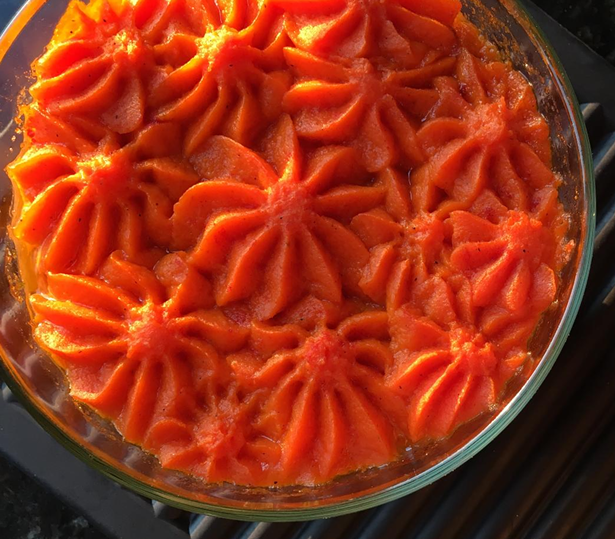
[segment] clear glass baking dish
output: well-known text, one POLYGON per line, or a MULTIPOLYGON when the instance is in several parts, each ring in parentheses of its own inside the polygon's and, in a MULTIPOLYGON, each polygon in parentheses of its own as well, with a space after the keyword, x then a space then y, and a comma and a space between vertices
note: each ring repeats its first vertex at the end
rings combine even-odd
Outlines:
MULTIPOLYGON (((111 425, 75 404, 68 395, 65 379, 59 369, 34 343, 13 249, 6 230, 10 218, 11 186, 5 174, 0 172, 0 255, 6 268, 0 274, 0 365, 2 377, 43 428, 77 456, 108 476, 140 494, 190 511, 243 520, 287 521, 331 517, 365 509, 393 500, 422 488, 457 468, 492 441, 515 417, 531 398, 547 375, 565 342, 581 302, 590 266, 595 220, 595 201, 591 153, 582 117, 571 86, 553 50, 524 9, 514 0, 464 0, 464 13, 513 63, 534 86, 540 109, 550 123, 555 169, 564 178, 559 197, 572 217, 571 237, 576 240, 576 251, 561 277, 563 284, 555 306, 544 318, 529 343, 535 360, 531 374, 525 373, 510 384, 500 409, 465 426, 445 442, 410 455, 404 460, 379 468, 343 476, 323 486, 267 489, 243 487, 227 484, 208 484, 178 472, 162 469, 155 458, 123 440, 111 425)), ((22 8, 0 39, 0 169, 4 169, 18 152, 20 141, 14 121, 19 96, 30 83, 29 65, 42 52, 69 0, 29 0, 22 8)))

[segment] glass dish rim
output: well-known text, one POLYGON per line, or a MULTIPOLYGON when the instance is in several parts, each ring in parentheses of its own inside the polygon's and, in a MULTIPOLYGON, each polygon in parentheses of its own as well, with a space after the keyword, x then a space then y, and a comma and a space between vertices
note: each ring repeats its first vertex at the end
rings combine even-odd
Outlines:
MULTIPOLYGON (((585 220, 581 238, 581 256, 566 306, 547 348, 534 371, 521 388, 490 422, 468 441, 445 458, 418 474, 392 485, 331 504, 288 508, 256 509, 208 503, 183 497, 147 483, 119 469, 82 446, 76 438, 70 435, 43 410, 43 406, 33 401, 8 366, 4 351, 0 346, 0 371, 9 388, 43 429, 74 455, 111 479, 142 495, 185 510, 225 518, 249 521, 259 520, 272 522, 299 521, 339 516, 368 509, 400 498, 418 490, 445 476, 477 454, 499 435, 515 418, 536 392, 553 366, 569 334, 581 304, 590 269, 595 231, 596 206, 592 152, 580 107, 570 81, 556 53, 544 34, 525 7, 517 0, 499 0, 534 41, 554 74, 553 82, 558 85, 564 99, 564 105, 571 121, 572 134, 581 159, 585 220)), ((47 0, 27 0, 0 35, 0 63, 19 34, 47 0)))

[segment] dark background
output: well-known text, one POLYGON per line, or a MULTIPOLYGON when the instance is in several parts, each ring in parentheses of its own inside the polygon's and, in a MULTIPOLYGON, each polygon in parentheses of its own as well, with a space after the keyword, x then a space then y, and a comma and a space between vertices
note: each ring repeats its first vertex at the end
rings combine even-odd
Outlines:
POLYGON ((615 65, 615 0, 579 0, 575 2, 560 0, 533 0, 538 5, 609 61, 615 65))
MULTIPOLYGON (((93 528, 83 516, 76 514, 39 486, 34 478, 28 477, 0 456, 0 539, 106 539, 103 535, 93 528)), ((615 0, 533 0, 541 7, 578 37, 615 65, 615 0)), ((5 25, 22 2, 19 0, 0 0, 0 28, 5 25)))

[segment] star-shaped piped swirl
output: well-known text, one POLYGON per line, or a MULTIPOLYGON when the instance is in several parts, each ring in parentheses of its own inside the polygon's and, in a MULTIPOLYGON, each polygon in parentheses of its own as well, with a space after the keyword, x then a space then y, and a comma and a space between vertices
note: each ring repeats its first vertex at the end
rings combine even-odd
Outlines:
POLYGON ((305 320, 278 326, 254 322, 251 337, 251 350, 228 357, 239 387, 248 392, 256 391, 262 403, 252 422, 256 432, 278 444, 280 449, 278 461, 266 463, 274 479, 291 473, 293 482, 304 484, 318 483, 325 477, 388 462, 396 452, 396 444, 404 414, 401 400, 387 390, 385 375, 393 361, 389 345, 387 313, 380 311, 367 311, 349 316, 335 329, 330 329, 321 322, 311 331, 305 331, 305 320))
POLYGON ((446 261, 445 230, 443 223, 431 214, 413 215, 408 186, 400 174, 390 168, 379 174, 379 181, 386 186, 387 192, 384 204, 372 210, 358 214, 351 220, 351 228, 361 239, 369 250, 369 262, 364 266, 359 284, 363 292, 373 300, 394 310, 406 303, 413 288, 420 286, 439 272, 438 264, 446 261))
POLYGON ((245 346, 247 332, 213 309, 213 299, 209 283, 185 263, 179 254, 170 255, 159 263, 155 272, 125 261, 116 253, 107 259, 97 278, 62 274, 49 274, 46 295, 32 295, 31 302, 37 324, 34 336, 44 349, 52 353, 67 372, 71 382, 71 395, 77 400, 92 407, 114 422, 127 440, 158 452, 165 443, 177 443, 193 437, 193 423, 217 406, 217 396, 223 393, 229 376, 225 363, 219 356, 220 351, 232 352, 245 346))
POLYGON ((31 94, 41 108, 53 114, 66 118, 71 116, 92 118, 117 133, 129 133, 142 125, 145 112, 145 88, 143 79, 153 66, 151 50, 143 44, 143 36, 128 13, 131 9, 127 3, 117 7, 119 12, 106 0, 100 0, 86 9, 80 4, 72 3, 60 22, 63 34, 56 44, 50 47, 34 64, 34 72, 38 81, 29 89, 31 94))
MULTIPOLYGON (((172 120, 185 121, 189 124, 185 138, 185 153, 189 155, 196 151, 201 143, 214 134, 223 134, 245 145, 250 145, 258 133, 281 114, 281 99, 291 83, 289 74, 285 69, 281 48, 288 42, 277 12, 266 6, 249 16, 250 24, 244 28, 238 21, 242 18, 231 14, 242 10, 235 8, 228 13, 221 8, 221 17, 225 14, 237 24, 231 25, 223 20, 213 21, 204 35, 177 32, 152 49, 157 66, 148 86, 148 105, 156 118, 167 121, 172 120)), ((245 2, 249 6, 255 7, 255 2, 245 2)))
POLYGON ((460 9, 460 2, 423 2, 407 0, 366 1, 319 0, 311 2, 297 2, 293 0, 273 0, 285 10, 285 27, 295 47, 321 56, 368 57, 395 63, 404 67, 417 67, 432 51, 450 52, 457 41, 451 26, 460 9))
POLYGON ((438 92, 429 86, 434 77, 449 74, 454 70, 456 62, 454 56, 438 59, 424 66, 406 70, 394 71, 387 69, 381 70, 366 59, 338 60, 334 62, 294 48, 284 48, 284 54, 288 63, 298 79, 284 97, 284 109, 292 115, 299 137, 308 141, 316 141, 322 144, 339 143, 355 148, 364 167, 371 171, 378 171, 392 165, 402 165, 403 169, 421 164, 425 156, 416 135, 416 128, 422 119, 426 117, 438 101, 438 92))
POLYGON ((529 338, 543 312, 551 305, 555 298, 557 285, 554 270, 556 253, 553 233, 539 221, 519 212, 510 212, 507 219, 496 225, 487 220, 467 212, 454 212, 447 222, 452 231, 451 241, 453 250, 450 256, 451 266, 466 276, 470 284, 471 296, 466 298, 471 304, 476 316, 475 322, 485 336, 496 344, 504 356, 529 338))
POLYGON ((254 152, 225 137, 213 137, 193 162, 198 173, 207 179, 188 190, 175 205, 173 220, 175 247, 190 250, 190 261, 202 271, 212 276, 218 306, 245 300, 254 306, 254 314, 260 319, 270 319, 306 293, 336 303, 341 302, 344 291, 360 293, 359 283, 362 269, 368 258, 368 250, 347 225, 352 217, 377 205, 385 199, 385 186, 370 179, 356 164, 354 151, 341 147, 322 147, 303 162, 290 117, 283 117, 267 137, 264 153, 270 163, 254 152))
POLYGON ((287 43, 279 14, 264 3, 242 0, 218 2, 187 2, 171 0, 155 4, 149 0, 119 3, 97 0, 85 7, 73 2, 61 22, 62 33, 56 35, 57 40, 33 66, 37 81, 29 90, 41 109, 70 121, 91 118, 118 133, 127 133, 138 129, 146 118, 152 116, 159 120, 193 119, 202 116, 186 134, 188 154, 212 132, 222 132, 244 142, 263 123, 275 118, 283 93, 290 82, 288 75, 281 71, 281 47, 287 43))
MULTIPOLYGON (((172 154, 179 151, 177 125, 153 122, 132 141, 121 149, 114 136, 108 136, 92 151, 76 153, 62 144, 33 144, 7 170, 19 193, 20 215, 13 228, 16 238, 39 249, 37 268, 39 272, 70 272, 93 274, 112 251, 120 248, 131 260, 151 267, 170 243, 170 219, 173 205, 184 191, 199 180, 193 170, 173 159, 172 154)), ((56 121, 50 125, 51 132, 59 132, 56 121)), ((32 136, 44 138, 48 134, 37 131, 32 136)))
POLYGON ((410 307, 404 307, 393 313, 391 324, 392 347, 395 353, 395 368, 387 378, 391 388, 405 398, 408 405, 408 428, 411 440, 416 441, 442 438, 451 432, 455 425, 462 424, 484 412, 488 412, 495 404, 501 388, 501 377, 498 372, 499 362, 492 344, 469 328, 459 327, 447 328, 435 323, 431 318, 422 316, 410 307))
POLYGON ((432 214, 414 212, 407 181, 401 174, 393 169, 389 168, 378 174, 378 183, 385 188, 386 194, 381 205, 366 212, 359 213, 351 220, 350 227, 363 242, 369 251, 369 261, 363 268, 359 285, 366 296, 393 311, 410 301, 413 296, 419 298, 419 303, 423 301, 430 303, 432 299, 439 296, 434 289, 435 283, 441 274, 448 275, 447 265, 450 248, 447 244, 447 232, 445 224, 432 214))
POLYGON ((540 217, 552 216, 557 199, 558 182, 550 167, 550 141, 548 124, 537 111, 535 97, 529 84, 519 73, 511 72, 503 63, 495 61, 484 63, 464 49, 457 59, 455 76, 435 79, 434 85, 439 94, 438 102, 431 111, 433 118, 425 123, 417 133, 419 145, 428 158, 425 164, 413 172, 411 179, 413 199, 417 210, 435 213, 443 218, 454 210, 468 210, 480 195, 488 191, 494 195, 504 208, 532 212, 540 217))

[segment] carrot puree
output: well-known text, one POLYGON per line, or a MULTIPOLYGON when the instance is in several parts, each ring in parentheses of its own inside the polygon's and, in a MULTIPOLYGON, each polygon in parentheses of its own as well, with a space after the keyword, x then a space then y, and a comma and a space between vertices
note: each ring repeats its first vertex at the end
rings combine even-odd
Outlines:
POLYGON ((409 448, 439 442, 471 419, 497 410, 507 381, 532 371, 527 341, 558 293, 558 274, 569 258, 568 219, 558 199, 559 180, 552 171, 549 127, 538 110, 532 88, 461 15, 459 0, 93 0, 88 4, 71 2, 44 54, 35 63, 29 102, 20 108, 23 149, 8 169, 15 190, 13 233, 24 274, 37 276, 27 284, 36 342, 66 371, 72 397, 112 421, 124 438, 157 456, 164 467, 181 470, 209 481, 256 485, 318 484, 359 469, 387 464, 403 456, 409 448))

